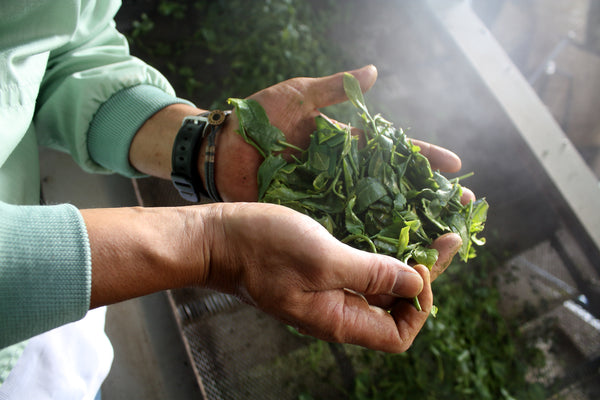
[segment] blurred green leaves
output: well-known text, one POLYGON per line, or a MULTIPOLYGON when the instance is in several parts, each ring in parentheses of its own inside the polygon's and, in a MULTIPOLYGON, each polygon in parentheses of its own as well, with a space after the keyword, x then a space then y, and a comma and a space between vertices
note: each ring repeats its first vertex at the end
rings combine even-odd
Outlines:
POLYGON ((186 97, 205 108, 224 107, 228 97, 245 97, 259 90, 286 79, 297 76, 322 76, 355 66, 348 63, 339 49, 326 40, 328 30, 335 29, 336 24, 343 23, 335 1, 265 0, 256 1, 232 0, 197 1, 163 0, 156 3, 155 8, 136 17, 131 31, 127 32, 133 52, 161 70, 178 90, 178 95, 186 97))

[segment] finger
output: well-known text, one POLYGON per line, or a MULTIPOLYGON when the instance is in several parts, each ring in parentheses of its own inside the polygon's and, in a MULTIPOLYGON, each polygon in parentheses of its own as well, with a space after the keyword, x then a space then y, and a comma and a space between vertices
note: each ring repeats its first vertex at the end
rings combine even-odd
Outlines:
POLYGON ((461 168, 461 160, 455 153, 445 148, 422 141, 414 139, 411 139, 412 143, 420 147, 420 153, 424 155, 429 161, 432 168, 444 172, 451 173, 459 171, 461 168))
MULTIPOLYGON (((430 247, 437 250, 439 255, 437 260, 430 272, 430 278, 432 282, 444 272, 450 264, 462 245, 462 241, 459 235, 455 233, 447 233, 437 238, 430 247)), ((366 295, 365 297, 369 304, 385 309, 389 309, 398 299, 395 297, 387 295, 376 294, 378 295, 366 295)))
POLYGON ((349 343, 365 347, 374 350, 399 353, 405 351, 410 345, 413 338, 408 337, 409 343, 404 343, 397 327, 396 322, 389 313, 378 307, 374 307, 368 304, 363 297, 348 291, 343 291, 343 299, 338 297, 339 292, 335 294, 324 292, 316 293, 308 312, 302 320, 309 323, 299 327, 300 331, 324 340, 343 343, 349 343), (321 306, 325 304, 329 306, 325 309, 321 306))
POLYGON ((364 295, 387 295, 410 298, 415 296, 421 292, 423 285, 422 277, 410 266, 392 257, 352 249, 348 245, 347 250, 349 252, 347 257, 331 259, 328 265, 333 266, 328 270, 335 275, 335 280, 339 287, 353 290, 364 295))
POLYGON ((410 326, 407 330, 402 323, 398 324, 392 315, 381 308, 369 305, 363 297, 350 292, 344 291, 344 297, 341 301, 328 293, 323 292, 316 294, 308 312, 302 320, 308 323, 295 325, 301 333, 309 334, 323 340, 341 343, 349 343, 375 350, 397 353, 405 352, 412 343, 416 334, 427 318, 427 312, 420 312, 412 305, 412 301, 404 300, 398 300, 405 304, 409 313, 405 316, 412 320, 408 322, 410 326), (323 310, 322 304, 331 305, 327 310, 323 310))
POLYGON ((468 204, 471 201, 475 201, 476 197, 474 193, 469 189, 463 186, 462 187, 462 193, 460 201, 464 205, 468 204))
POLYGON ((416 335, 423 325, 431 309, 432 299, 429 278, 429 272, 426 267, 419 265, 416 271, 427 288, 418 296, 424 311, 418 311, 414 306, 411 300, 402 299, 397 301, 390 314, 379 307, 370 305, 363 296, 346 290, 331 290, 312 293, 311 299, 304 309, 303 315, 298 315, 293 319, 305 322, 294 326, 299 326, 301 332, 309 334, 324 340, 360 345, 375 350, 398 353, 406 351, 412 343, 416 335))
MULTIPOLYGON (((365 295, 364 298, 370 305, 378 307, 387 310, 391 309, 392 307, 400 301, 404 301, 409 298, 407 297, 400 298, 397 296, 382 294, 377 294, 375 295, 365 295)), ((449 265, 451 263, 452 257, 450 257, 450 261, 443 261, 443 263, 439 263, 440 257, 432 268, 430 272, 431 281, 437 278, 449 265)), ((431 248, 435 248, 434 244, 432 244, 431 248)), ((416 296, 412 296, 410 299, 414 298, 416 296)))
POLYGON ((401 351, 406 351, 412 344, 415 338, 427 319, 433 303, 433 295, 431 290, 429 269, 422 265, 414 266, 422 276, 424 283, 423 291, 419 294, 418 298, 422 311, 416 309, 412 302, 406 301, 400 301, 392 308, 390 313, 395 320, 400 342, 402 344, 401 351))
POLYGON ((435 249, 439 252, 438 258, 430 273, 431 277, 431 282, 438 278, 437 277, 443 273, 450 264, 453 258, 459 250, 462 244, 462 241, 459 235, 455 233, 448 233, 439 237, 432 243, 431 248, 435 249))
MULTIPOLYGON (((321 108, 346 101, 347 99, 343 84, 343 77, 345 73, 341 72, 333 75, 319 78, 313 78, 308 81, 305 98, 312 105, 316 108, 321 108)), ((348 72, 356 77, 360 84, 361 89, 364 93, 372 87, 377 78, 377 70, 374 65, 369 65, 362 68, 348 72)))

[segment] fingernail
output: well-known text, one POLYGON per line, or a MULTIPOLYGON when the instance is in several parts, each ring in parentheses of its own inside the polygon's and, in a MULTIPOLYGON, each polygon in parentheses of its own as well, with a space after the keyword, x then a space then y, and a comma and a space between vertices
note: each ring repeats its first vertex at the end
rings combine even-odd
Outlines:
POLYGON ((423 287, 423 280, 417 271, 412 270, 400 270, 397 275, 397 276, 392 292, 394 294, 401 297, 413 297, 418 295, 422 291, 423 287))

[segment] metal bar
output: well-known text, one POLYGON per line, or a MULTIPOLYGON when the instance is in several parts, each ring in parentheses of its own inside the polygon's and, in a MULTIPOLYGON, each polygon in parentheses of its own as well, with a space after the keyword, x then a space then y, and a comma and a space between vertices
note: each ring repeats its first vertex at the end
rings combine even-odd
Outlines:
POLYGON ((579 293, 576 289, 537 265, 526 258, 520 255, 513 259, 512 261, 515 265, 519 265, 529 269, 546 280, 554 285, 554 286, 567 294, 572 297, 576 296, 579 293))
POLYGON ((514 65, 504 50, 474 12, 467 0, 426 0, 427 5, 479 75, 520 133, 532 152, 543 167, 551 180, 597 249, 600 249, 600 186, 596 177, 522 74, 514 65))

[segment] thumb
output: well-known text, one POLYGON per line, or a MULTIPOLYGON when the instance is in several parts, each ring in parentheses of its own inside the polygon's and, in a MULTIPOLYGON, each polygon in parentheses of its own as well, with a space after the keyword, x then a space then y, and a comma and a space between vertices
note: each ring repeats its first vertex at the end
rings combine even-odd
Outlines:
POLYGON ((338 282, 341 287, 355 291, 367 296, 376 295, 390 295, 396 297, 411 298, 416 296, 423 290, 423 280, 420 274, 412 267, 392 257, 365 252, 348 247, 353 254, 348 257, 339 257, 329 265, 337 264, 339 268, 331 268, 336 273, 338 282))
MULTIPOLYGON (((312 104, 316 108, 321 108, 346 101, 347 97, 344 90, 343 83, 343 78, 345 71, 328 76, 319 78, 312 78, 308 84, 306 96, 306 100, 312 104)), ((372 64, 358 69, 348 72, 357 78, 360 84, 361 89, 363 93, 369 90, 373 85, 377 78, 377 69, 372 64)))
POLYGON ((431 281, 435 280, 438 276, 442 274, 450 264, 453 258, 461 247, 462 241, 459 235, 455 233, 448 233, 438 237, 430 246, 438 251, 439 255, 437 260, 431 271, 431 281))

